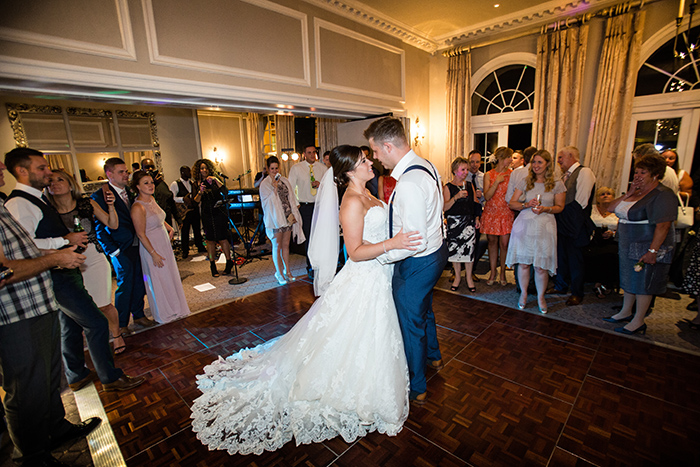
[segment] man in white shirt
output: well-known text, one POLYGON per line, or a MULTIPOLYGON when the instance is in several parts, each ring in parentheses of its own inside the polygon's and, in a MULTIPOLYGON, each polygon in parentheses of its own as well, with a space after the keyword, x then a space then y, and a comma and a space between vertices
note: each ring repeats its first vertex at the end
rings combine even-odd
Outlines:
POLYGON ((581 166, 579 150, 571 145, 560 150, 557 156, 557 160, 562 172, 562 180, 567 187, 565 206, 563 212, 556 214, 558 235, 557 242, 557 252, 558 266, 553 288, 548 292, 563 294, 570 285, 571 295, 567 300, 567 306, 574 306, 579 304, 583 301, 584 269, 583 249, 589 242, 594 226, 590 218, 596 178, 591 169, 581 166))
POLYGON ((303 149, 303 160, 293 166, 290 170, 288 179, 295 191, 296 197, 299 204, 299 209, 302 219, 302 229, 305 236, 306 240, 302 245, 307 264, 307 272, 310 279, 313 279, 313 270, 309 261, 307 253, 315 200, 317 189, 324 174, 327 169, 324 164, 317 160, 318 149, 312 144, 307 144, 303 149))
POLYGON ((172 182, 169 187, 173 195, 178 215, 177 217, 181 220, 180 231, 182 256, 184 260, 189 256, 189 232, 191 227, 194 235, 195 244, 199 253, 205 253, 201 232, 201 224, 198 203, 195 202, 192 195, 191 174, 191 170, 189 166, 182 166, 180 169, 181 179, 172 182))
POLYGON ((409 398, 419 404, 426 402, 427 384, 425 375, 426 363, 438 370, 442 368, 442 360, 436 333, 435 319, 432 308, 432 291, 447 262, 447 248, 443 241, 442 192, 439 174, 432 164, 416 155, 409 147, 403 126, 397 118, 386 117, 373 122, 364 132, 377 159, 387 168, 392 170, 391 176, 398 182, 390 200, 389 222, 390 236, 401 231, 418 231, 421 241, 415 250, 393 250, 377 259, 384 263, 395 262, 393 281, 393 293, 403 337, 408 366, 411 389, 409 398))
MULTIPOLYGON (((517 185, 529 175, 530 161, 533 154, 537 151, 535 147, 531 146, 522 151, 521 155, 522 159, 522 165, 514 169, 511 174, 508 184, 505 201, 510 202, 517 185)), ((524 200, 524 194, 525 190, 523 190, 522 200, 524 200)), ((519 212, 520 211, 516 211, 516 217, 519 212)))

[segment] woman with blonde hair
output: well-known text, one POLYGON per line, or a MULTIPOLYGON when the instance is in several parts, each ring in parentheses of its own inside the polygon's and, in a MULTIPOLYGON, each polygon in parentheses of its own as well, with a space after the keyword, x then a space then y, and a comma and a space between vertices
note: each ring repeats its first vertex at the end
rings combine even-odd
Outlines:
POLYGON ((511 239, 507 254, 506 262, 510 267, 518 263, 518 276, 521 287, 521 293, 518 303, 518 309, 525 309, 527 298, 527 285, 530 279, 530 266, 534 266, 539 309, 544 315, 548 311, 544 296, 548 282, 548 275, 555 275, 557 267, 557 229, 554 215, 562 211, 565 203, 566 189, 564 183, 554 179, 554 165, 551 154, 545 150, 539 150, 532 157, 528 176, 517 185, 509 204, 510 208, 520 212, 513 224, 511 239), (518 201, 524 192, 525 202, 518 201))
POLYGON ((114 353, 119 354, 125 351, 126 347, 123 336, 119 331, 118 312, 112 302, 112 284, 111 267, 97 240, 94 224, 95 218, 113 230, 117 229, 119 225, 119 219, 113 203, 115 198, 107 183, 102 188, 108 209, 107 213, 93 200, 84 195, 81 188, 72 175, 63 170, 54 170, 52 175, 50 184, 46 190, 46 195, 49 201, 57 210, 64 224, 69 230, 74 231, 77 224, 88 233, 88 245, 83 253, 87 258, 85 262, 80 268, 83 278, 84 286, 97 306, 108 319, 110 332, 113 338, 114 353))
POLYGON ((484 197, 486 201, 481 219, 481 233, 487 234, 490 269, 490 276, 487 283, 490 287, 497 279, 498 266, 500 263, 500 285, 506 285, 506 255, 514 218, 514 215, 508 204, 508 200, 505 199, 511 172, 510 166, 512 159, 513 150, 506 147, 500 147, 493 153, 496 160, 496 166, 484 175, 484 197))

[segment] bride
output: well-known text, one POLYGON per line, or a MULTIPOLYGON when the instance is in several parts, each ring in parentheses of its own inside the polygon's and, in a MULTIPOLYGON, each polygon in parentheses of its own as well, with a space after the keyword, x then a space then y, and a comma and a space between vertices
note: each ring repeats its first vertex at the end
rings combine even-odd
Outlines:
POLYGON ((193 403, 191 419, 196 436, 211 449, 227 450, 231 454, 257 454, 278 449, 294 438, 297 445, 324 441, 340 435, 347 443, 374 431, 394 436, 400 431, 408 415, 408 371, 391 288, 392 266, 380 264, 375 258, 392 249, 414 249, 420 239, 415 232, 401 232, 387 240, 387 207, 365 190, 365 183, 373 178, 372 165, 358 147, 343 145, 333 149, 330 156, 331 168, 324 175, 318 195, 311 238, 320 238, 309 250, 325 250, 317 275, 323 282, 314 286, 324 292, 304 316, 287 334, 251 349, 245 349, 225 359, 220 358, 205 368, 197 383, 203 394, 193 403), (334 279, 338 247, 338 218, 342 227, 349 260, 334 279), (336 185, 346 189, 339 211, 336 185))

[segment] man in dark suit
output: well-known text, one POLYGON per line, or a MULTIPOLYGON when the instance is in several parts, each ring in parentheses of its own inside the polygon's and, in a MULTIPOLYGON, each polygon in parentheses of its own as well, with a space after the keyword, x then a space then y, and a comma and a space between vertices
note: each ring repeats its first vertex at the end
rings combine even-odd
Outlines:
POLYGON ((557 161, 562 171, 562 180, 566 186, 566 198, 564 211, 556 215, 558 236, 557 243, 557 252, 558 266, 553 288, 546 291, 549 293, 564 294, 570 285, 572 295, 567 299, 566 306, 574 306, 579 304, 583 301, 584 269, 583 249, 589 242, 594 226, 590 218, 596 178, 591 169, 583 166, 579 163, 580 157, 579 149, 569 146, 560 150, 557 156, 557 161))
MULTIPOLYGON (((138 243, 130 213, 131 204, 135 198, 127 186, 129 178, 129 173, 125 162, 119 158, 109 158, 104 165, 104 170, 111 189, 115 195, 114 205, 119 217, 119 227, 113 230, 96 220, 96 235, 105 253, 109 256, 117 276, 117 290, 115 294, 115 305, 119 314, 120 333, 129 334, 128 323, 133 314, 134 323, 142 327, 150 327, 156 325, 153 321, 147 318, 144 313, 144 301, 145 291, 140 260, 138 243)), ((94 192, 92 197, 103 209, 107 210, 103 189, 94 192)))

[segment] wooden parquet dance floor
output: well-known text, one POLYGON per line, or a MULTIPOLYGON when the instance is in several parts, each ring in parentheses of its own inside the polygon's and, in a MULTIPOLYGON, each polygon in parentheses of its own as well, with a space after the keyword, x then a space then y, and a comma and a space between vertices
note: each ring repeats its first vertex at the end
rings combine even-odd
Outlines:
POLYGON ((300 281, 238 300, 176 322, 139 333, 127 339, 129 351, 117 357, 117 364, 130 375, 146 375, 149 381, 129 394, 106 393, 95 383, 128 466, 422 466, 629 465, 700 466, 700 357, 635 340, 436 290, 434 303, 445 367, 441 372, 429 371, 428 402, 424 407, 412 406, 409 418, 399 436, 391 437, 374 433, 350 445, 338 438, 325 443, 296 447, 292 441, 280 450, 258 456, 230 456, 226 452, 206 450, 190 429, 190 404, 199 395, 194 377, 219 355, 226 356, 242 348, 252 346, 288 331, 314 301, 311 284, 300 281))

